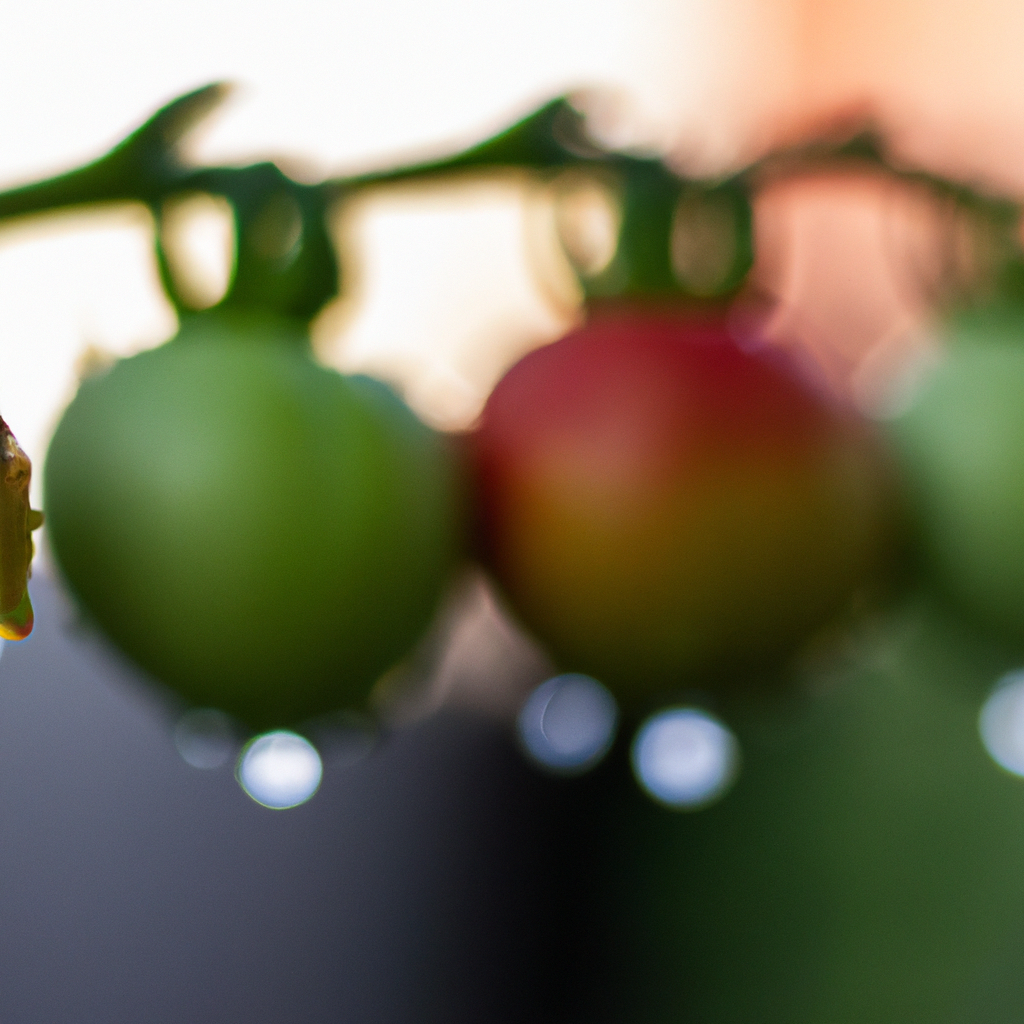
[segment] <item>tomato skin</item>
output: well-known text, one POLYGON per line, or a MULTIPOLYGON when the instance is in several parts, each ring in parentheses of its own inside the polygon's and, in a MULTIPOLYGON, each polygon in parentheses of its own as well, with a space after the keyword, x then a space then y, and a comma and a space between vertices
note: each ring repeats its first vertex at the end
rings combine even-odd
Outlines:
POLYGON ((889 427, 910 498, 922 559, 931 578, 966 617, 1017 645, 1024 645, 1024 310, 991 308, 963 313, 945 325, 949 351, 910 409, 889 427))
POLYGON ((221 707, 257 729, 293 723, 337 708, 361 706, 376 678, 405 654, 428 623, 459 548, 458 474, 447 445, 383 386, 364 378, 347 378, 314 364, 291 325, 226 321, 207 316, 187 325, 175 341, 117 364, 107 375, 84 381, 53 437, 43 473, 51 543, 67 580, 93 619, 129 656, 192 703, 221 707))
POLYGON ((583 328, 523 359, 497 384, 470 444, 480 507, 480 531, 485 560, 524 623, 549 645, 566 668, 591 673, 631 700, 686 685, 726 685, 739 674, 774 663, 845 606, 878 566, 888 537, 888 477, 879 448, 863 422, 817 397, 782 360, 744 353, 728 336, 724 309, 702 317, 668 308, 622 303, 598 308, 583 328))

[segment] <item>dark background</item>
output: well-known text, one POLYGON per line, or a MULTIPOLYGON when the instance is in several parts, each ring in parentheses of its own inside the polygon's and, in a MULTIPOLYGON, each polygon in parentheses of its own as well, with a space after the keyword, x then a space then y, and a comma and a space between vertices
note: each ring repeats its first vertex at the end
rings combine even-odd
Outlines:
POLYGON ((588 915, 588 802, 579 798, 590 783, 547 779, 523 762, 505 725, 445 710, 389 736, 369 758, 351 767, 326 759, 322 788, 307 805, 281 812, 264 809, 242 794, 231 767, 199 772, 180 760, 170 736, 175 719, 161 699, 77 617, 58 586, 38 573, 32 584, 38 627, 28 642, 6 645, 0 664, 0 1017, 3 1024, 90 1024, 94 1022, 375 1022, 559 1022, 577 1019, 597 933, 588 915))

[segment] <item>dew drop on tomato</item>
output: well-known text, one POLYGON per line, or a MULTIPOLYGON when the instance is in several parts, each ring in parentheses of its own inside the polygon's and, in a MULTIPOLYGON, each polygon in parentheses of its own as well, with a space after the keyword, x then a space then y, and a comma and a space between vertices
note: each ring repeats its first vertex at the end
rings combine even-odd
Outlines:
POLYGON ((237 776, 243 791, 259 804, 272 809, 286 809, 298 806, 310 799, 319 787, 322 776, 322 762, 315 748, 309 741, 293 732, 281 730, 264 734, 253 739, 245 746, 239 761, 237 776))

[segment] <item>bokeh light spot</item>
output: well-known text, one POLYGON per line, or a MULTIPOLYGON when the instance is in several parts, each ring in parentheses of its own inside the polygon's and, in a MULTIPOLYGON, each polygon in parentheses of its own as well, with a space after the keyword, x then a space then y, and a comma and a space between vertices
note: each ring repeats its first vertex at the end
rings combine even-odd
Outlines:
POLYGON ((551 678, 536 688, 526 701, 518 717, 518 731, 523 746, 530 757, 544 768, 563 774, 575 774, 585 772, 601 760, 612 744, 617 726, 618 713, 615 700, 605 687, 591 677, 577 674, 566 674, 551 678))
POLYGON ((275 809, 284 809, 300 805, 311 798, 319 786, 322 776, 322 763, 319 755, 311 743, 297 734, 286 731, 276 731, 257 736, 247 744, 240 757, 237 773, 238 781, 248 796, 261 805, 275 809))
POLYGON ((989 754, 1001 767, 1014 774, 1024 777, 1024 671, 1016 671, 1001 678, 982 707, 979 717, 979 729, 984 746, 989 754))
POLYGON ((185 762, 197 769, 212 769, 220 767, 229 761, 236 751, 237 743, 233 723, 230 717, 221 711, 209 708, 202 708, 189 710, 178 720, 173 735, 175 746, 185 762))
POLYGON ((637 733, 632 750, 633 768, 639 783, 654 799, 670 807, 680 809, 700 809, 719 799, 731 787, 739 769, 739 745, 733 733, 710 714, 696 708, 671 708, 658 713, 646 721, 637 733))

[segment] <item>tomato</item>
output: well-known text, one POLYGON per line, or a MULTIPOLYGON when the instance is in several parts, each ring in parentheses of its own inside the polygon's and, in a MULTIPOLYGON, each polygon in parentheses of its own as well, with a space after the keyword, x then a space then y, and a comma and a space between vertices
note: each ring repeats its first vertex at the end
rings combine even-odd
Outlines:
POLYGON ((525 357, 496 385, 470 444, 478 493, 482 554, 519 616, 550 648, 566 669, 595 675, 622 696, 642 698, 685 685, 719 686, 782 659, 813 631, 845 608, 882 562, 888 533, 888 471, 880 449, 864 422, 814 393, 781 358, 744 352, 729 338, 724 307, 699 316, 682 310, 622 301, 596 308, 583 328, 525 357))
POLYGON ((944 616, 916 602, 890 618, 882 615, 842 669, 826 681, 808 679, 811 699, 766 723, 760 714, 732 719, 743 752, 744 770, 730 795, 709 809, 692 815, 666 812, 608 772, 608 797, 588 839, 604 860, 601 889, 607 964, 594 1004, 614 1006, 604 1019, 656 1024, 685 1021, 863 1024, 902 1024, 906 1021, 1013 1021, 1024 996, 1020 927, 1024 904, 1024 784, 992 764, 978 737, 979 692, 996 678, 990 649, 963 641, 944 616))
POLYGON ((338 708, 361 706, 375 680, 407 652, 429 621, 460 545, 457 470, 445 440, 422 424, 385 386, 365 378, 341 376, 312 362, 301 326, 267 316, 219 314, 193 316, 172 342, 118 363, 105 375, 85 380, 54 433, 44 469, 45 499, 54 554, 70 585, 96 623, 132 659, 192 703, 222 708, 255 728, 286 725, 338 708))
POLYGON ((964 614, 1019 644, 1024 644, 1024 311, 994 307, 961 314, 946 325, 949 352, 911 408, 890 426, 912 503, 923 560, 933 579, 964 614))

